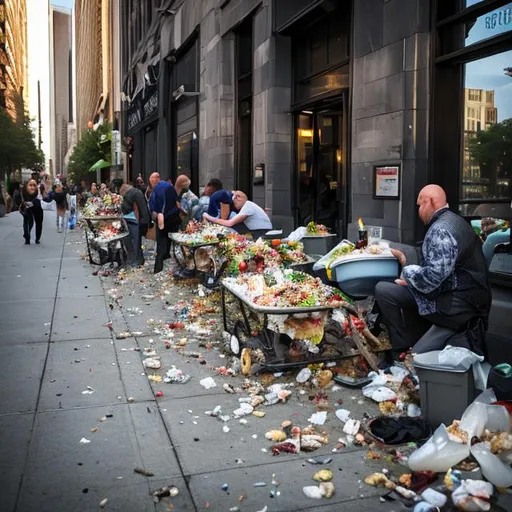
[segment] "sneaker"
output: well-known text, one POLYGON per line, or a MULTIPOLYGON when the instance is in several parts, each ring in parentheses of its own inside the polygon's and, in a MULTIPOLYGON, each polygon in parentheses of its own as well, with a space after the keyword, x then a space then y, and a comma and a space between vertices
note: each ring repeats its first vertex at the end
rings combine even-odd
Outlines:
POLYGON ((62 233, 62 229, 59 228, 57 231, 58 233, 62 233))
POLYGON ((36 244, 40 244, 41 243, 40 240, 36 240, 35 242, 36 244))
POLYGON ((25 240, 24 244, 26 245, 30 245, 30 240, 25 240))

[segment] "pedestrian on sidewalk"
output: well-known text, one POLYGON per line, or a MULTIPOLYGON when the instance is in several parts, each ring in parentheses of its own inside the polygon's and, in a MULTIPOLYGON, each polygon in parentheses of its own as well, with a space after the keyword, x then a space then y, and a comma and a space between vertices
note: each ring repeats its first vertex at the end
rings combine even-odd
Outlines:
POLYGON ((140 266, 144 265, 144 259, 142 245, 142 237, 145 236, 150 222, 150 216, 148 206, 145 197, 141 190, 128 184, 123 184, 120 188, 120 193, 123 197, 123 210, 125 219, 130 233, 131 245, 127 247, 128 257, 127 265, 134 266, 140 266))
POLYGON ((149 199, 149 208, 153 219, 156 223, 156 251, 154 271, 155 275, 163 270, 163 261, 170 258, 170 246, 169 233, 178 231, 181 223, 179 214, 177 194, 174 187, 165 181, 161 180, 159 173, 153 173, 150 177, 150 183, 153 189, 152 193, 149 199))
POLYGON ((35 223, 35 240, 36 244, 39 244, 42 233, 43 217, 43 211, 41 206, 41 202, 38 198, 38 186, 36 180, 32 178, 27 181, 25 185, 20 191, 20 201, 19 210, 23 217, 23 228, 25 244, 29 246, 31 239, 31 231, 35 223))
POLYGON ((56 204, 56 209, 57 213, 56 222, 57 232, 61 233, 66 221, 66 216, 68 208, 69 201, 68 200, 68 196, 65 192, 62 185, 58 184, 53 191, 44 198, 44 202, 50 202, 54 200, 56 204))

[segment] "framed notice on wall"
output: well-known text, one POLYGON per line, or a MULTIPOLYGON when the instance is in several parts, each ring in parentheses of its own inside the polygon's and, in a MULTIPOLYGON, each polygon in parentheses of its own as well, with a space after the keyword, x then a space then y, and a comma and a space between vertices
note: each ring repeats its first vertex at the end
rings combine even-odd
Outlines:
POLYGON ((399 165, 377 166, 373 166, 374 190, 373 197, 376 199, 400 199, 400 165, 399 165))

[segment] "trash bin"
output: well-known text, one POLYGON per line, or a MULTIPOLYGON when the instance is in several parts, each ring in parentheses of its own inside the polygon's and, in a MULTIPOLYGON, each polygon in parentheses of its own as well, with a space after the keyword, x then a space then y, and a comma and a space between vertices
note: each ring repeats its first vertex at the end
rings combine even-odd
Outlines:
POLYGON ((304 247, 304 253, 307 255, 324 255, 331 251, 336 244, 337 234, 328 234, 326 235, 307 235, 302 238, 301 241, 304 247))
POLYGON ((422 416, 435 428, 442 423, 449 425, 455 419, 459 419, 467 408, 477 395, 472 368, 465 370, 443 367, 438 362, 439 350, 416 355, 413 362, 419 379, 422 416))

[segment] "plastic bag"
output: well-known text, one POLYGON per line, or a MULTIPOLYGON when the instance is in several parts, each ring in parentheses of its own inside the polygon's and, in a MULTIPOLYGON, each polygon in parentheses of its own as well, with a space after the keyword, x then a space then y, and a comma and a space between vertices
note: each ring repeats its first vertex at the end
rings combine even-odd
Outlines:
POLYGON ((473 403, 465 410, 460 422, 459 429, 466 431, 470 438, 474 436, 480 437, 485 429, 493 431, 509 431, 509 416, 505 407, 497 405, 489 405, 497 401, 493 389, 488 389, 477 397, 473 403))
POLYGON ((479 480, 462 480, 460 485, 452 494, 452 500, 455 506, 459 509, 471 512, 486 511, 490 510, 491 506, 489 500, 493 493, 493 484, 479 480))
POLYGON ((68 228, 69 230, 73 230, 75 228, 76 224, 76 215, 70 215, 68 222, 68 228))
POLYGON ((472 367, 475 385, 478 390, 483 391, 487 388, 487 382, 491 367, 488 362, 475 362, 472 367))
POLYGON ((504 488, 512 486, 512 469, 504 464, 497 456, 491 453, 490 444, 489 442, 484 442, 473 445, 470 450, 472 454, 479 464, 484 477, 498 487, 504 487, 504 488))
POLYGON ((307 228, 303 226, 298 228, 294 231, 289 234, 287 238, 288 241, 300 241, 307 233, 307 228))
POLYGON ((483 361, 484 357, 478 355, 463 347, 455 347, 448 345, 439 353, 438 358, 439 364, 445 367, 468 370, 474 363, 483 361))
POLYGON ((350 254, 354 250, 355 246, 353 243, 345 239, 338 244, 329 252, 324 256, 317 261, 313 266, 313 270, 316 271, 323 269, 328 269, 331 261, 345 254, 350 254))
POLYGON ((411 454, 408 461, 410 469, 414 471, 423 471, 444 472, 469 456, 469 446, 450 440, 449 435, 444 424, 441 424, 436 430, 431 438, 420 448, 411 454))

